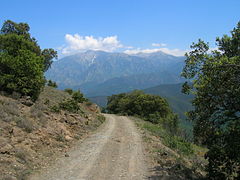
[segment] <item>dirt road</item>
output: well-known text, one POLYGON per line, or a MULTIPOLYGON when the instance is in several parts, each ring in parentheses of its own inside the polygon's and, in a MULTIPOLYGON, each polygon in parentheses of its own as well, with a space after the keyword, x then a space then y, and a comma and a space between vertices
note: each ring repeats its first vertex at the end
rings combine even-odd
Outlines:
POLYGON ((69 157, 62 157, 58 159, 55 165, 31 177, 30 180, 118 180, 116 179, 136 180, 147 179, 146 174, 147 170, 140 136, 133 122, 126 117, 111 115, 106 115, 106 122, 96 133, 91 135, 82 142, 79 142, 72 150, 68 152, 69 157))

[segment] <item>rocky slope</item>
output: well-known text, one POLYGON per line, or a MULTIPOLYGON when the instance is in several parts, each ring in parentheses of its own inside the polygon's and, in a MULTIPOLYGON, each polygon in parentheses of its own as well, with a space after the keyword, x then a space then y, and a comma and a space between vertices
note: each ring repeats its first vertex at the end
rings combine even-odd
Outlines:
POLYGON ((21 180, 26 179, 31 172, 48 165, 54 158, 60 155, 67 156, 66 151, 75 142, 85 136, 89 132, 95 129, 103 122, 104 118, 99 113, 98 107, 94 104, 87 102, 80 104, 81 113, 71 113, 67 111, 60 110, 60 112, 53 112, 53 107, 65 99, 71 97, 67 93, 48 87, 46 87, 37 101, 33 104, 29 103, 27 99, 18 99, 18 100, 8 97, 0 95, 0 125, 1 123, 0 132, 0 179, 6 180, 17 179, 21 180))

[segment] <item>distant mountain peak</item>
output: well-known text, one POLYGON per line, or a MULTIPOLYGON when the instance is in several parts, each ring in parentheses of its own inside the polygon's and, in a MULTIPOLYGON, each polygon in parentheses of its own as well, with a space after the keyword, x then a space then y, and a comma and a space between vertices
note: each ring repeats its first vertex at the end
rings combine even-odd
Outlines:
POLYGON ((177 57, 160 52, 150 53, 140 53, 137 55, 131 55, 120 52, 109 52, 89 50, 88 51, 65 57, 53 63, 51 69, 46 73, 46 77, 55 81, 58 83, 59 87, 63 88, 70 87, 70 88, 77 87, 87 83, 95 84, 98 83, 102 83, 106 81, 114 78, 127 77, 132 78, 137 81, 144 81, 140 83, 144 85, 153 80, 156 79, 156 82, 168 83, 172 83, 179 82, 179 78, 178 76, 183 68, 184 60, 182 57, 177 57), (150 77, 148 78, 143 80, 143 76, 150 77), (156 72, 162 72, 156 75, 156 72))

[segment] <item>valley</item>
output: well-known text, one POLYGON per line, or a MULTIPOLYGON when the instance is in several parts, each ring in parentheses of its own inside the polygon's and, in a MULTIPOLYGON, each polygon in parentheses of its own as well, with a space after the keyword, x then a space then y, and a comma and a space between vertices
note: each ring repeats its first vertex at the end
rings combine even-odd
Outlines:
POLYGON ((89 51, 65 57, 53 63, 51 69, 46 73, 46 77, 55 81, 56 81, 60 89, 68 88, 79 89, 85 94, 85 96, 95 103, 102 107, 105 107, 107 102, 107 96, 120 93, 134 91, 132 90, 139 89, 147 93, 161 96, 167 99, 174 112, 177 113, 182 120, 184 126, 190 126, 190 123, 185 121, 186 117, 184 113, 192 109, 191 100, 194 97, 185 95, 181 91, 181 83, 185 81, 180 76, 184 63, 184 57, 178 57, 161 52, 161 51, 153 53, 141 53, 130 55, 123 53, 111 53, 100 51, 89 51))

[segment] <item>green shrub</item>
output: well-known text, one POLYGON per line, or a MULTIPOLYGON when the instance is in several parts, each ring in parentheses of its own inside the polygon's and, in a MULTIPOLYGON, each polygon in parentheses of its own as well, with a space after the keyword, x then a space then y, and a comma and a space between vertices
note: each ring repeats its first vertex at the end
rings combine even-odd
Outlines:
POLYGON ((56 139, 57 141, 61 142, 65 142, 65 138, 63 134, 57 134, 56 139))
POLYGON ((193 148, 191 144, 192 143, 190 143, 186 141, 182 138, 178 136, 167 135, 169 136, 165 136, 163 139, 164 144, 171 148, 176 150, 180 153, 185 154, 183 155, 188 155, 193 154, 194 150, 193 152, 193 148))
POLYGON ((56 88, 58 87, 57 83, 51 80, 48 80, 47 82, 47 86, 51 87, 56 88))
POLYGON ((155 114, 149 114, 149 115, 146 119, 146 120, 151 122, 155 124, 162 122, 161 121, 161 116, 157 113, 153 113, 155 114))
POLYGON ((79 91, 74 91, 72 95, 72 97, 77 103, 81 103, 87 100, 85 99, 83 94, 78 90, 79 91))
POLYGON ((100 122, 104 122, 106 118, 104 118, 106 117, 102 115, 98 115, 97 118, 100 122))
POLYGON ((107 111, 105 107, 101 107, 101 112, 103 113, 107 113, 107 111))
POLYGON ((76 113, 80 110, 80 107, 76 101, 72 99, 67 99, 62 102, 60 103, 59 104, 60 109, 61 109, 65 110, 69 112, 76 113))
POLYGON ((136 90, 130 93, 124 93, 108 97, 107 109, 109 113, 114 113, 118 114, 122 113, 126 113, 129 115, 140 115, 138 116, 148 119, 150 114, 153 118, 153 114, 155 115, 154 120, 156 120, 156 116, 163 118, 170 114, 171 112, 170 108, 166 100, 159 96, 146 94, 144 92, 136 90))
POLYGON ((130 93, 122 93, 117 95, 113 95, 109 97, 108 96, 107 111, 110 113, 114 113, 124 115, 137 116, 147 121, 157 124, 159 123, 163 125, 168 131, 172 133, 176 133, 178 130, 178 123, 179 119, 178 118, 171 110, 166 100, 159 96, 146 94, 144 92, 136 90, 130 93))
POLYGON ((178 136, 176 136, 172 134, 164 128, 163 127, 162 125, 158 124, 153 124, 149 122, 143 122, 142 128, 146 129, 154 135, 159 137, 163 139, 163 143, 170 148, 177 150, 180 153, 185 155, 189 155, 193 153, 193 148, 192 144, 188 142, 182 138, 178 136))
POLYGON ((50 110, 53 112, 59 113, 60 112, 60 108, 59 105, 54 105, 50 107, 50 110))
POLYGON ((72 95, 73 91, 71 88, 66 88, 64 91, 68 93, 70 95, 72 95))

